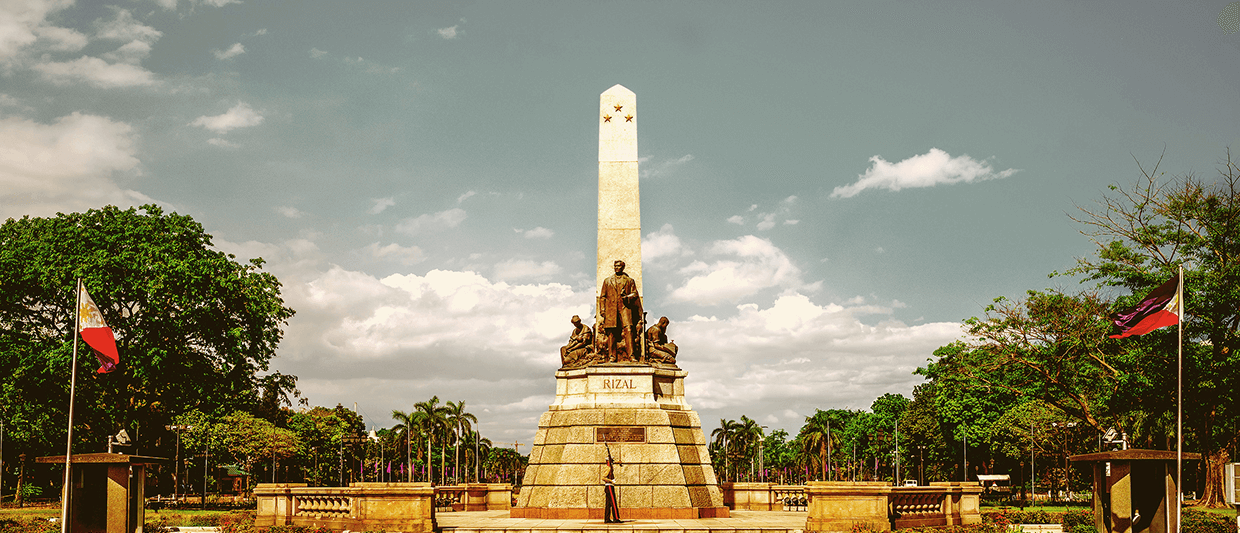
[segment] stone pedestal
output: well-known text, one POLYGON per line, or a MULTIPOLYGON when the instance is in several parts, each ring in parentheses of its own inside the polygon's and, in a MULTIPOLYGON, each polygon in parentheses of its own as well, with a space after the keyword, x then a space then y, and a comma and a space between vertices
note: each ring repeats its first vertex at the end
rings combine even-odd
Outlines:
POLYGON ((610 364, 556 372, 556 401, 541 417, 516 507, 510 512, 513 517, 544 518, 604 518, 603 478, 609 453, 615 463, 614 473, 622 519, 727 517, 728 512, 714 474, 698 415, 684 401, 683 378, 688 374, 680 369, 632 365, 610 364))
MULTIPOLYGON (((68 533, 142 533, 145 513, 145 465, 166 462, 166 458, 106 453, 91 453, 71 455, 69 525, 67 529, 68 533)), ((37 457, 36 463, 65 464, 64 456, 37 457)))

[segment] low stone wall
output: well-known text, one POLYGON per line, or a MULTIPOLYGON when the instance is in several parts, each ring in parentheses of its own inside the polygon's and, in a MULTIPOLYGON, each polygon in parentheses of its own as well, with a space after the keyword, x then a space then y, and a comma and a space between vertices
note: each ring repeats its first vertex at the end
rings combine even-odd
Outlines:
POLYGON ((406 533, 431 533, 435 530, 434 499, 435 489, 428 483, 355 483, 348 487, 307 487, 304 483, 258 484, 254 491, 257 502, 256 527, 266 527, 280 525, 291 525, 313 527, 325 527, 333 530, 372 531, 376 530, 399 531, 406 533))
POLYGON ((914 527, 974 524, 981 522, 980 507, 981 487, 976 483, 947 482, 915 487, 894 487, 884 482, 809 482, 805 490, 809 501, 806 532, 851 532, 856 527, 877 531, 914 527))
POLYGON ((755 483, 729 482, 721 484, 725 506, 732 510, 769 511, 805 511, 808 503, 806 498, 804 485, 779 485, 771 483, 755 483))
POLYGON ((435 487, 436 501, 436 508, 440 511, 471 511, 508 510, 511 506, 512 487, 508 484, 471 483, 459 485, 443 485, 435 487))

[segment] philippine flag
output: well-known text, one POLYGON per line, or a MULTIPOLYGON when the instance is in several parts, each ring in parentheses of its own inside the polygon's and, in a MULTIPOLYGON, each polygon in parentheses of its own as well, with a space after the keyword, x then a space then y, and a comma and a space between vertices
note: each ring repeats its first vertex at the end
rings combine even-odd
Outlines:
POLYGON ((96 373, 108 373, 114 370, 119 361, 119 357, 113 332, 106 324, 98 308, 86 290, 84 286, 80 284, 78 323, 78 327, 82 338, 93 350, 101 366, 96 373))
POLYGON ((1111 314, 1110 317, 1113 323, 1120 328, 1120 332, 1109 337, 1111 338, 1122 338, 1134 335, 1141 335, 1159 328, 1178 324, 1183 313, 1180 285, 1182 279, 1177 275, 1152 291, 1139 303, 1131 309, 1111 314))

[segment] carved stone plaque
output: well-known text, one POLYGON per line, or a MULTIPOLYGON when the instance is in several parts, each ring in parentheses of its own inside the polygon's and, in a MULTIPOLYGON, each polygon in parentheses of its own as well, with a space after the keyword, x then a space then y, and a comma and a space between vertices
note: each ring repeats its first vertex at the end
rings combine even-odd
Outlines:
POLYGON ((646 439, 646 427, 598 427, 596 430, 596 442, 600 443, 609 442, 645 443, 646 439))

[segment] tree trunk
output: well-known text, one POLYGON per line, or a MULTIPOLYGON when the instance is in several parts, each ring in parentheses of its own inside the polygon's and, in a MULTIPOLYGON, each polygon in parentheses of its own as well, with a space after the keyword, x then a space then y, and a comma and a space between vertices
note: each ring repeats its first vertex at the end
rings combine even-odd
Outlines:
POLYGON ((1204 487, 1199 503, 1208 508, 1227 508, 1224 496, 1223 483, 1224 465, 1231 461, 1230 455, 1224 447, 1209 453, 1203 453, 1204 487))

